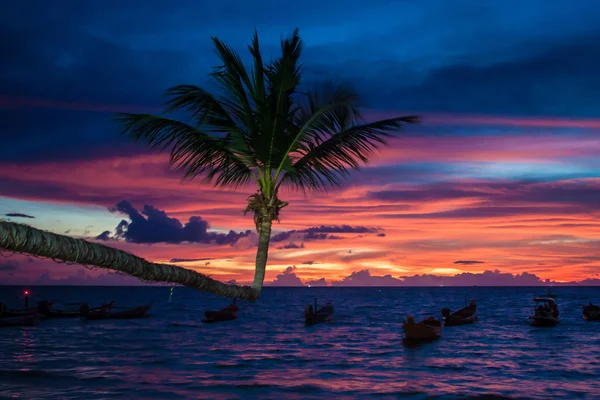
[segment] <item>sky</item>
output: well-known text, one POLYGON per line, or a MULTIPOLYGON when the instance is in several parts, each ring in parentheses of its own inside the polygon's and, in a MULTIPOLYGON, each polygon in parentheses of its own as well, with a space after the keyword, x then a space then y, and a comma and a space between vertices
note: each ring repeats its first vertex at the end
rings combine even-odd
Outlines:
MULTIPOLYGON (((367 119, 412 114, 423 116, 421 125, 408 127, 367 166, 352 174, 342 187, 323 193, 281 192, 280 197, 290 203, 274 226, 266 283, 276 285, 540 284, 547 282, 579 282, 600 277, 600 51, 599 2, 594 0, 564 1, 511 0, 475 2, 468 0, 381 1, 227 1, 146 1, 142 6, 130 0, 87 2, 29 0, 7 4, 1 17, 0 110, 0 218, 114 246, 153 261, 175 263, 225 281, 252 282, 257 239, 251 216, 241 215, 252 186, 232 191, 216 189, 200 181, 183 183, 179 174, 168 169, 167 158, 120 136, 113 119, 115 112, 160 112, 166 88, 178 84, 193 84, 213 90, 208 75, 218 63, 209 37, 216 36, 233 46, 248 61, 246 47, 256 26, 265 55, 276 54, 280 38, 299 26, 304 43, 303 82, 307 85, 327 79, 350 82, 362 96, 367 119)), ((5 253, 0 260, 0 282, 16 284, 136 284, 137 280, 50 261, 5 253)))

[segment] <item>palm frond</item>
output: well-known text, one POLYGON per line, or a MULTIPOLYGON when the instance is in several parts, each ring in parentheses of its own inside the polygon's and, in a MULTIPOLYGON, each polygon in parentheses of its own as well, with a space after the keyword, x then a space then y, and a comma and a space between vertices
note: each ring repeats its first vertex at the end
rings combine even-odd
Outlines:
POLYGON ((218 99, 203 89, 193 85, 178 85, 169 89, 166 94, 172 97, 165 103, 167 107, 166 112, 181 110, 191 113, 195 118, 199 130, 207 133, 226 134, 230 149, 247 164, 253 166, 257 165, 249 142, 244 113, 237 104, 226 99, 218 99))
POLYGON ((302 43, 297 28, 291 35, 281 41, 281 56, 272 61, 265 69, 265 81, 267 88, 264 107, 258 116, 260 123, 260 130, 253 135, 252 145, 256 152, 257 158, 263 162, 265 170, 270 174, 270 170, 278 165, 287 154, 287 144, 294 136, 295 132, 292 112, 294 103, 293 96, 300 82, 301 74, 300 58, 302 51, 302 43))
POLYGON ((409 116, 393 118, 360 125, 356 125, 344 128, 344 114, 334 117, 330 114, 330 126, 321 125, 328 133, 343 128, 337 133, 333 134, 327 139, 319 143, 315 142, 305 144, 307 151, 293 165, 293 169, 284 175, 280 182, 297 188, 323 190, 332 185, 339 185, 342 179, 349 175, 351 169, 359 169, 361 163, 365 164, 369 162, 369 157, 380 148, 387 145, 387 138, 407 124, 417 123, 420 119, 415 116, 409 116))
POLYGON ((231 184, 241 185, 252 178, 252 170, 226 145, 230 137, 219 138, 211 136, 187 124, 173 119, 146 114, 138 114, 122 113, 117 115, 116 122, 122 127, 121 135, 126 135, 136 140, 144 140, 151 149, 170 149, 170 165, 176 169, 184 171, 184 179, 191 179, 206 172, 208 181, 212 181, 214 177, 219 177, 216 184, 221 186, 231 184))

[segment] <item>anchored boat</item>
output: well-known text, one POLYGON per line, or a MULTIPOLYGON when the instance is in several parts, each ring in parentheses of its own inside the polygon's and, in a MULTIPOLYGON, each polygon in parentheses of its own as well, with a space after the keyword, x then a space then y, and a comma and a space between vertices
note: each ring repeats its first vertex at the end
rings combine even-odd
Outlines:
POLYGON ((600 321, 600 306, 596 305, 595 305, 590 302, 587 306, 583 306, 583 319, 589 321, 600 321))
POLYGON ((224 321, 235 320, 238 316, 239 308, 236 304, 236 300, 234 299, 233 303, 226 307, 218 311, 209 311, 211 310, 205 312, 205 319, 202 319, 202 322, 207 323, 211 323, 224 321))
POLYGON ((413 316, 408 316, 406 321, 404 321, 402 327, 405 334, 405 340, 410 341, 428 341, 438 339, 442 336, 442 322, 434 317, 430 317, 420 322, 416 323, 413 316))
POLYGON ((444 322, 445 326, 455 326, 460 325, 471 324, 475 322, 478 318, 476 314, 476 304, 475 300, 471 300, 469 305, 453 313, 452 314, 450 308, 442 308, 441 313, 444 318, 444 322))
POLYGON ((306 305, 304 316, 306 325, 313 325, 319 323, 330 321, 332 319, 334 312, 333 306, 331 302, 327 302, 325 306, 324 306, 317 310, 317 304, 315 298, 314 309, 312 305, 306 305))
POLYGON ((536 306, 534 314, 530 319, 532 319, 531 326, 554 326, 560 322, 559 315, 558 307, 556 302, 555 295, 547 294, 548 295, 541 296, 534 299, 536 306))

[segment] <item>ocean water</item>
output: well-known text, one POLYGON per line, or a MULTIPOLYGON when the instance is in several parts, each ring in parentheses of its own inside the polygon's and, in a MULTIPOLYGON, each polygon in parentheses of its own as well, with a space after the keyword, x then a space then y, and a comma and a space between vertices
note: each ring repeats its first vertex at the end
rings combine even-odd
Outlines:
MULTIPOLYGON (((168 287, 33 287, 29 304, 44 299, 56 299, 56 305, 84 301, 94 305, 113 299, 123 307, 155 302, 149 317, 141 320, 117 321, 44 320, 35 328, 1 328, 0 333, 0 398, 41 399, 298 399, 494 398, 600 398, 600 324, 581 320, 581 305, 591 301, 600 303, 600 288, 555 287, 562 320, 558 327, 534 328, 529 325, 528 316, 532 314, 534 297, 547 291, 543 288, 265 288, 260 300, 254 303, 238 302, 242 310, 238 320, 204 325, 200 321, 205 309, 218 309, 228 304, 227 300, 181 287, 176 287, 170 304, 168 287), (402 344, 401 320, 409 314, 418 319, 439 314, 442 307, 461 308, 467 298, 477 300, 480 321, 472 325, 445 328, 441 340, 408 348, 402 344), (309 327, 303 324, 303 309, 316 298, 320 304, 332 300, 336 311, 334 321, 309 327)), ((16 298, 24 289, 19 287, 0 287, 0 299, 12 305, 23 306, 16 298)))

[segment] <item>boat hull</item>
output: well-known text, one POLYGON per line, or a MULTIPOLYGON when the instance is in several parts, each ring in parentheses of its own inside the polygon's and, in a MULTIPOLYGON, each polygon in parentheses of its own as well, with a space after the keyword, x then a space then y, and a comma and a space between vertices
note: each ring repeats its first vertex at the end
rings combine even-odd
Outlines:
POLYGON ((549 327, 557 325, 560 321, 558 318, 548 317, 532 317, 532 321, 531 324, 532 326, 543 327, 549 327))
POLYGON ((305 315, 305 324, 308 325, 313 325, 319 323, 327 322, 331 320, 333 316, 333 313, 316 313, 312 315, 305 315))
POLYGON ((121 312, 117 312, 99 311, 89 312, 82 317, 88 320, 98 320, 121 319, 130 319, 143 318, 147 316, 146 313, 151 307, 151 305, 146 305, 148 306, 139 307, 126 311, 121 312))
POLYGON ((405 334, 405 340, 410 341, 429 341, 439 339, 442 335, 442 324, 438 320, 434 320, 438 324, 425 323, 428 320, 417 323, 414 322, 414 320, 409 318, 409 320, 403 324, 403 330, 405 334))
POLYGON ((217 322, 228 321, 237 319, 238 315, 238 311, 205 311, 205 319, 202 319, 202 322, 207 323, 213 323, 217 322))
POLYGON ((472 324, 478 320, 477 316, 475 315, 470 316, 465 318, 451 315, 451 316, 444 318, 444 325, 447 326, 456 326, 463 325, 472 324))
POLYGON ((584 305, 582 318, 585 320, 590 321, 600 321, 600 307, 594 306, 585 306, 584 305))

